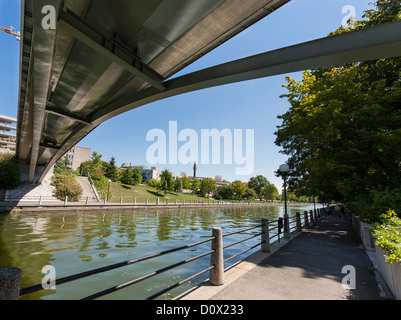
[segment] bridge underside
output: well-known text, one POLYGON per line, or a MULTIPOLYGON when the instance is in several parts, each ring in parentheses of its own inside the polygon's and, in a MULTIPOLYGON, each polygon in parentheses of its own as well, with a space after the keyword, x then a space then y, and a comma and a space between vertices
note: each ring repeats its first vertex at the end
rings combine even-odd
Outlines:
POLYGON ((37 165, 44 168, 37 182, 41 182, 56 161, 101 123, 119 114, 151 102, 187 92, 230 83, 319 67, 324 67, 352 62, 399 56, 401 55, 401 23, 395 23, 318 40, 239 60, 169 80, 170 77, 208 52, 289 1, 285 0, 198 0, 194 1, 182 0, 121 0, 117 1, 103 0, 24 0, 22 13, 23 29, 21 52, 20 95, 18 116, 17 153, 19 159, 25 161, 30 165, 29 180, 33 182, 37 165), (43 17, 42 8, 50 4, 56 8, 58 17, 55 29, 45 30, 42 26, 43 17))

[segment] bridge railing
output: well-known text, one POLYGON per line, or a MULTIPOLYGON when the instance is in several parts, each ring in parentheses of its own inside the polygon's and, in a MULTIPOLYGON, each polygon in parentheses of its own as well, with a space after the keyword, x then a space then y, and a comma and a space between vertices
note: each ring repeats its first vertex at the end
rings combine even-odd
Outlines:
MULTIPOLYGON (((222 228, 213 228, 211 237, 197 242, 161 252, 99 268, 69 276, 56 280, 55 284, 60 285, 115 269, 149 260, 176 252, 191 248, 210 242, 211 246, 210 250, 196 256, 178 262, 166 267, 151 272, 147 274, 124 283, 119 284, 83 298, 83 300, 93 300, 104 296, 138 283, 145 280, 188 263, 192 262, 210 255, 210 265, 209 267, 154 294, 145 299, 152 300, 157 298, 208 272, 209 272, 209 282, 213 285, 218 286, 224 284, 224 274, 226 270, 223 266, 231 260, 259 247, 262 252, 271 252, 271 247, 272 241, 280 241, 280 237, 291 238, 291 230, 301 231, 305 226, 309 225, 308 215, 301 216, 298 211, 295 216, 290 218, 286 215, 278 220, 270 221, 266 219, 262 219, 261 224, 224 234, 222 228), (260 237, 260 241, 247 247, 246 249, 236 253, 231 256, 224 259, 224 253, 230 248, 251 240, 260 237), (247 236, 240 240, 232 242, 223 246, 223 240, 237 234, 244 234, 247 236), (249 231, 254 232, 255 229, 261 229, 255 233, 248 233, 249 231)), ((20 296, 22 296, 39 291, 44 290, 41 284, 27 288, 20 290, 20 296)), ((323 215, 323 209, 318 209, 309 213, 315 217, 314 222, 323 215)))

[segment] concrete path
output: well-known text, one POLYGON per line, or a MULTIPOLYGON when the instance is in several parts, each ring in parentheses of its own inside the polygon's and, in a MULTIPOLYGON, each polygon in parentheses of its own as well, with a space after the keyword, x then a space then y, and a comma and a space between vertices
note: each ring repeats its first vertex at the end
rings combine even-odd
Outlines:
POLYGON ((213 296, 210 300, 303 300, 307 299, 322 300, 375 300, 380 299, 379 292, 371 261, 353 230, 349 220, 331 216, 323 218, 313 226, 302 233, 283 247, 266 258, 238 279, 213 296), (342 280, 347 274, 342 274, 342 268, 347 265, 355 267, 356 285, 356 290, 343 289, 342 280))

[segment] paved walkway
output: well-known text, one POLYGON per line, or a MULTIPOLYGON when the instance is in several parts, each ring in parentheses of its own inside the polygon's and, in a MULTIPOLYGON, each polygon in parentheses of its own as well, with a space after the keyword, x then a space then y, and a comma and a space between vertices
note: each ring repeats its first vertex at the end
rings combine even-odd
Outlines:
POLYGON ((372 263, 348 219, 342 219, 337 216, 324 217, 311 227, 292 235, 295 239, 282 241, 282 244, 274 243, 271 254, 259 252, 255 253, 225 274, 226 283, 220 287, 214 287, 206 282, 197 288, 189 291, 177 299, 186 300, 381 300, 381 297, 372 263), (351 265, 355 268, 355 280, 356 288, 351 290, 343 288, 342 281, 348 272, 343 273, 343 267, 351 265))
POLYGON ((353 231, 349 220, 331 216, 323 218, 309 229, 304 229, 304 232, 285 246, 265 259, 240 278, 229 285, 210 299, 215 300, 251 300, 297 300, 312 299, 335 300, 373 300, 380 299, 379 292, 371 261, 366 253, 357 236, 353 231), (356 290, 343 289, 342 280, 347 274, 342 274, 342 268, 347 265, 355 266, 356 280, 356 290))

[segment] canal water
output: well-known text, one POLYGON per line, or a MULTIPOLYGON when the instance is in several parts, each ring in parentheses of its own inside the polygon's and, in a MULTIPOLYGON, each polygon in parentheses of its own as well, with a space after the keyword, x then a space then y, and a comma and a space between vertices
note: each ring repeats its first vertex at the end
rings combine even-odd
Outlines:
MULTIPOLYGON (((40 284, 45 274, 41 272, 44 266, 54 266, 57 279, 86 271, 137 258, 194 243, 211 237, 212 227, 222 227, 224 234, 260 224, 262 218, 276 220, 283 215, 284 207, 243 207, 241 208, 223 208, 134 211, 112 211, 0 214, 0 268, 9 267, 17 267, 23 270, 22 288, 40 284)), ((209 251, 211 243, 207 242, 192 248, 120 268, 61 285, 56 285, 56 290, 44 290, 21 297, 24 300, 77 300, 145 275, 157 270, 209 251)), ((163 273, 101 298, 109 300, 142 300, 209 267, 210 255, 163 273)), ((158 298, 159 299, 170 299, 208 278, 208 272, 201 276, 158 298)), ((228 248, 223 252, 226 259, 260 242, 260 236, 246 242, 228 248)), ((261 232, 258 228, 250 231, 224 238, 224 246, 261 232)), ((290 218, 297 212, 313 209, 313 206, 288 207, 290 218)), ((227 267, 261 248, 258 247, 226 263, 227 267)))

